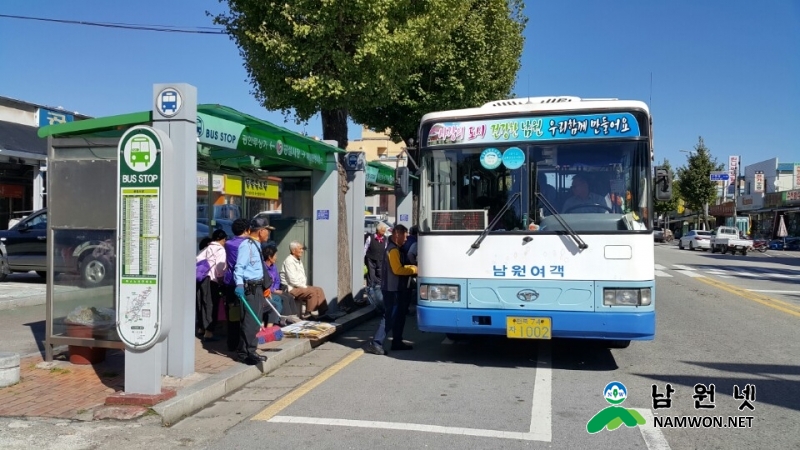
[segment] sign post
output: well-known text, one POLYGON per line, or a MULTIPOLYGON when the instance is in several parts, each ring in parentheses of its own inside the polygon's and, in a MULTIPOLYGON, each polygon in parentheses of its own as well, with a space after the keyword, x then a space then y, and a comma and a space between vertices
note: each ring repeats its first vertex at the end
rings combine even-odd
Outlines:
POLYGON ((364 221, 366 178, 365 174, 366 162, 364 152, 348 152, 344 159, 347 174, 348 188, 346 196, 346 205, 347 211, 351 261, 352 268, 351 273, 352 293, 354 301, 360 301, 364 296, 363 282, 364 278, 363 268, 364 262, 364 221))
POLYGON ((117 236, 118 246, 116 291, 117 333, 126 347, 125 364, 125 393, 156 395, 161 393, 161 356, 160 347, 153 349, 156 344, 164 340, 169 330, 169 311, 162 308, 162 247, 161 243, 163 206, 162 199, 163 153, 172 151, 171 142, 166 133, 147 126, 135 126, 124 133, 118 144, 117 209, 117 236))

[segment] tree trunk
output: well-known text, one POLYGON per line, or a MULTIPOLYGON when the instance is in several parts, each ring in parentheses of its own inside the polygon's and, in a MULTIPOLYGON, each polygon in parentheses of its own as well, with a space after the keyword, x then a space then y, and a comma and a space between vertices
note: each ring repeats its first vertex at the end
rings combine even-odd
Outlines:
MULTIPOLYGON (((346 195, 348 188, 347 176, 341 158, 337 158, 337 168, 339 185, 338 196, 338 245, 337 249, 338 257, 338 282, 337 299, 339 307, 347 307, 351 305, 353 300, 351 281, 351 269, 349 236, 347 226, 347 218, 346 195)), ((325 110, 321 111, 323 134, 323 139, 336 141, 340 149, 346 149, 348 142, 348 125, 347 121, 348 113, 346 109, 338 109, 336 110, 325 110)))

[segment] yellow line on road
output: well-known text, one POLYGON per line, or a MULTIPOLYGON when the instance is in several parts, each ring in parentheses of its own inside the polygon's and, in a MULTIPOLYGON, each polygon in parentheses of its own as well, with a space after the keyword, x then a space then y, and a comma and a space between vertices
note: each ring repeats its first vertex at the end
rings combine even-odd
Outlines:
POLYGON ((270 419, 279 413, 284 409, 321 384, 364 354, 363 350, 359 349, 350 353, 345 357, 285 396, 281 398, 253 417, 251 420, 258 420, 265 421, 270 419))
POLYGON ((737 295, 741 297, 761 304, 794 316, 800 317, 800 308, 787 302, 776 299, 748 291, 743 288, 735 287, 716 280, 711 279, 708 277, 694 278, 694 280, 698 280, 722 290, 737 295))

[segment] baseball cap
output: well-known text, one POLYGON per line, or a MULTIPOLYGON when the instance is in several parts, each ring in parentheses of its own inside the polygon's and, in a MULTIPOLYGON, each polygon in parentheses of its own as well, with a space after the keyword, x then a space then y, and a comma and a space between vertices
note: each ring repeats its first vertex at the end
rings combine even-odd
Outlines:
POLYGON ((269 225, 267 219, 262 217, 253 218, 250 222, 250 228, 252 232, 259 229, 265 228, 269 230, 275 230, 275 228, 269 225))

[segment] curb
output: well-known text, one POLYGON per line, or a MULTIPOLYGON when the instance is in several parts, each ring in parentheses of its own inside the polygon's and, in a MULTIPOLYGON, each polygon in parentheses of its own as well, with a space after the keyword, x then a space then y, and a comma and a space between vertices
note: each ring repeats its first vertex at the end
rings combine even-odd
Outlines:
POLYGON ((353 328, 369 320, 377 315, 376 308, 372 305, 370 305, 365 307, 361 308, 354 312, 346 315, 332 322, 332 323, 336 325, 336 331, 330 337, 332 338, 353 328))
POLYGON ((287 340, 277 348, 278 352, 272 351, 265 362, 256 366, 249 366, 237 365, 178 391, 176 397, 156 405, 151 408, 161 416, 163 425, 168 427, 174 425, 184 418, 200 410, 228 394, 241 388, 247 384, 275 370, 285 363, 312 351, 310 343, 307 339, 292 339, 287 340))

